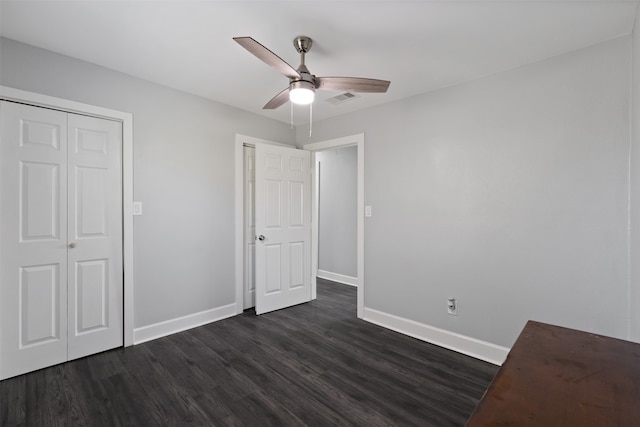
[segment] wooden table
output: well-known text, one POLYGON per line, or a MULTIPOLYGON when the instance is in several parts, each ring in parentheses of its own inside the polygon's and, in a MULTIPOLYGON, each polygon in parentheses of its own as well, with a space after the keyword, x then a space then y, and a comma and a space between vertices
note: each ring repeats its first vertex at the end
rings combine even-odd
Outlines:
POLYGON ((466 427, 493 426, 581 426, 640 427, 640 344, 537 322, 529 321, 467 423, 466 427))

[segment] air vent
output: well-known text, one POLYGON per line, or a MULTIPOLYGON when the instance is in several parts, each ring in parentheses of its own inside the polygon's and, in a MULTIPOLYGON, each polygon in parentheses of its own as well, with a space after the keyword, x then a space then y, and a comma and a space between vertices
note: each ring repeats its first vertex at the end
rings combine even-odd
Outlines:
POLYGON ((326 101, 335 105, 343 103, 351 100, 358 97, 357 95, 349 92, 345 92, 345 93, 340 94, 330 98, 326 99, 326 101))

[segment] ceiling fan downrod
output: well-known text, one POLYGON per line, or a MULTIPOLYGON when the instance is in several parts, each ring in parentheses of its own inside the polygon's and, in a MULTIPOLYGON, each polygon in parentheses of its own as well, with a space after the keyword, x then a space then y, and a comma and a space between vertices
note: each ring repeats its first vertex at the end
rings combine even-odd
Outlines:
POLYGON ((305 64, 305 54, 311 49, 313 42, 311 38, 306 36, 298 36, 294 39, 293 43, 296 50, 300 55, 300 64, 297 70, 298 72, 302 73, 302 72, 310 74, 308 69, 305 64))

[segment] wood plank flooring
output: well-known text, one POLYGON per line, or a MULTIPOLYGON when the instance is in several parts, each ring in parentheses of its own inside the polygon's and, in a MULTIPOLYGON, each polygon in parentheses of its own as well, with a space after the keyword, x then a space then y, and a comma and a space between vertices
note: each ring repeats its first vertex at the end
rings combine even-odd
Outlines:
POLYGON ((5 426, 328 426, 463 426, 498 369, 493 365, 396 333, 356 319, 356 288, 318 280, 318 300, 258 317, 250 309, 242 315, 135 346, 113 350, 0 382, 0 425, 5 426))

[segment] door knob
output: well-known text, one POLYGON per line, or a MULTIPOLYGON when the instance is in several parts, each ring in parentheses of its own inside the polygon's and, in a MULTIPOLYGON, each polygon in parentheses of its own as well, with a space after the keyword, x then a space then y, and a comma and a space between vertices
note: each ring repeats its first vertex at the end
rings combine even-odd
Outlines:
POLYGON ((266 237, 263 235, 259 235, 258 237, 257 235, 257 240, 262 241, 266 240, 266 237))
POLYGON ((68 247, 72 249, 76 247, 76 243, 72 243, 74 242, 70 243, 69 242, 68 247))

